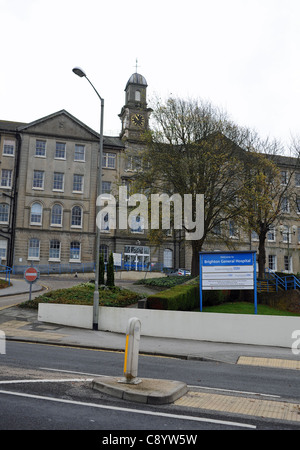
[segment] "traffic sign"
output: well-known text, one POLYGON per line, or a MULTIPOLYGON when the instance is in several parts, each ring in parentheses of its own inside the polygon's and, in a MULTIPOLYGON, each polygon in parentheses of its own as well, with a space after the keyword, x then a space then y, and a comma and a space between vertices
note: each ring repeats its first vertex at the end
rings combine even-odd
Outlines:
POLYGON ((29 283, 33 283, 36 282, 39 277, 39 273, 36 268, 32 267, 30 267, 25 270, 24 275, 25 280, 29 283))

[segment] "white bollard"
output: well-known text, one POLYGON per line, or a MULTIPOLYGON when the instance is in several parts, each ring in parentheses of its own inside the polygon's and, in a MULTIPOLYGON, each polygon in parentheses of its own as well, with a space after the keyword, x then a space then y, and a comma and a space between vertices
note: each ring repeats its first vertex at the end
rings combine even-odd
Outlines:
POLYGON ((121 383, 134 384, 139 384, 142 380, 138 378, 137 379, 138 367, 139 345, 140 339, 141 323, 139 319, 134 317, 134 318, 129 319, 127 327, 126 336, 125 354, 124 361, 124 378, 118 381, 121 383))
POLYGON ((0 355, 2 354, 6 354, 6 337, 4 332, 2 331, 0 331, 0 355))

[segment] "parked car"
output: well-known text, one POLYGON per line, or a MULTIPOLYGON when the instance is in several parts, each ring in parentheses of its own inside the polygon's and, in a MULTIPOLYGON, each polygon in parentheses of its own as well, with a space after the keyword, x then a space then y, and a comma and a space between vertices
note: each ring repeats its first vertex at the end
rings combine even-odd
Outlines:
POLYGON ((175 271, 170 273, 169 275, 172 276, 191 276, 191 271, 187 269, 184 269, 180 268, 176 270, 175 271))

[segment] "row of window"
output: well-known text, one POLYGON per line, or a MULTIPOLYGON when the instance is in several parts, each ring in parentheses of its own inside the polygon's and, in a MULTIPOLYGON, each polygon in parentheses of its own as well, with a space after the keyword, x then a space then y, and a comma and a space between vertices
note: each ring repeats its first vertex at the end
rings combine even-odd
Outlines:
MULTIPOLYGON (((44 184, 45 172, 38 170, 34 170, 32 188, 44 190, 44 184)), ((64 184, 65 174, 58 172, 54 172, 53 176, 53 180, 52 189, 55 191, 64 191, 64 184)), ((0 186, 6 188, 12 188, 12 170, 2 169, 1 172, 0 186)), ((73 177, 73 192, 82 193, 84 188, 84 175, 74 174, 73 177)), ((106 182, 102 182, 102 189, 103 193, 109 193, 111 189, 111 182, 104 181, 106 182)))
MULTIPOLYGON (((30 225, 42 225, 42 218, 43 208, 41 204, 37 202, 32 204, 30 212, 30 225)), ((50 225, 55 226, 62 226, 63 222, 63 207, 59 204, 54 204, 51 210, 50 221, 50 225)), ((297 239, 300 243, 300 227, 296 229, 292 230, 287 225, 283 225, 280 232, 281 234, 283 243, 291 243, 292 235, 297 233, 297 239)), ((76 227, 82 227, 83 212, 81 206, 75 205, 71 211, 71 226, 76 227)), ((0 204, 0 223, 9 223, 9 205, 4 203, 0 204)), ((133 216, 132 220, 131 232, 144 233, 144 228, 139 216, 133 216)), ((238 238, 239 236, 237 227, 235 225, 234 221, 230 220, 229 223, 229 237, 234 238, 238 238)), ((110 231, 108 213, 103 216, 101 222, 101 231, 110 231)), ((276 231, 274 227, 270 229, 267 235, 267 242, 276 242, 276 231)), ((257 233, 253 231, 251 234, 251 241, 258 241, 258 237, 257 233)), ((219 235, 221 234, 221 227, 215 227, 214 234, 219 235)))
MULTIPOLYGON (((300 242, 300 227, 296 228, 297 227, 290 227, 286 225, 282 225, 282 226, 279 232, 282 238, 282 242, 285 243, 292 243, 292 235, 297 235, 297 240, 299 244, 300 242)), ((268 233, 267 234, 267 241, 270 242, 276 242, 276 236, 277 232, 275 228, 276 227, 271 227, 268 233)), ((252 231, 251 238, 254 241, 259 239, 257 233, 253 232, 252 231)))
MULTIPOLYGON (((36 202, 31 205, 30 216, 30 225, 36 225, 41 226, 42 222, 43 206, 38 202, 36 202)), ((59 204, 54 204, 51 210, 50 221, 50 226, 63 226, 63 207, 59 204)), ((81 207, 76 204, 71 210, 71 226, 74 227, 82 228, 83 218, 83 211, 81 207)), ((140 225, 140 221, 139 216, 133 218, 131 230, 133 232, 140 233, 144 233, 144 228, 140 225)), ((102 215, 101 220, 101 231, 109 232, 110 230, 109 226, 108 213, 102 215)), ((6 217, 8 222, 8 205, 2 204, 0 206, 0 211, 1 213, 1 206, 5 209, 5 213, 2 214, 2 218, 6 217)))
MULTIPOLYGON (((32 204, 30 211, 30 225, 42 225, 42 217, 43 209, 41 204, 37 202, 32 204)), ((59 204, 55 204, 52 208, 51 212, 50 225, 57 226, 62 226, 63 222, 63 207, 59 204)), ((71 213, 71 226, 76 227, 82 227, 83 216, 83 212, 81 207, 76 205, 72 208, 71 213)), ((7 224, 9 223, 9 204, 0 204, 0 223, 7 224)))
MULTIPOLYGON (((290 175, 288 171, 283 170, 282 172, 281 170, 281 183, 282 185, 286 185, 288 184, 290 175)), ((300 172, 296 172, 295 175, 295 186, 300 187, 300 172)))
MULTIPOLYGON (((28 260, 40 260, 40 240, 35 238, 31 238, 28 243, 28 260)), ((61 244, 59 240, 49 240, 49 252, 48 257, 49 261, 60 261, 61 251, 61 244)), ((70 262, 80 262, 81 256, 81 243, 77 241, 71 241, 69 248, 69 258, 70 262)), ((2 239, 0 242, 0 260, 7 258, 7 240, 2 239)))
POLYGON ((272 271, 282 270, 285 272, 293 273, 293 261, 292 256, 286 255, 283 256, 283 267, 278 268, 278 264, 277 257, 276 255, 270 255, 272 254, 268 255, 268 265, 269 269, 274 270, 272 271))
MULTIPOLYGON (((45 172, 40 170, 34 170, 33 175, 32 189, 38 189, 43 190, 44 186, 45 172)), ((64 191, 64 182, 65 174, 58 172, 54 172, 53 176, 53 180, 52 189, 55 191, 64 191)), ((84 188, 84 176, 77 174, 73 174, 73 192, 82 193, 84 188)))
MULTIPOLYGON (((298 233, 297 238, 300 244, 300 225, 297 229, 293 230, 287 225, 283 225, 280 231, 282 238, 283 243, 291 243, 291 235, 298 233)), ((236 224, 233 220, 229 220, 229 237, 235 239, 239 239, 239 230, 236 224)), ((275 227, 271 227, 267 235, 267 242, 276 242, 276 235, 277 231, 276 231, 275 227)), ((251 241, 258 241, 259 239, 258 234, 252 230, 251 237, 251 241)), ((219 223, 219 226, 215 227, 213 231, 214 234, 221 236, 221 227, 219 223)))
MULTIPOLYGON (((116 164, 116 154, 112 153, 104 152, 102 159, 102 167, 114 169, 116 164)), ((56 142, 55 149, 54 158, 59 159, 66 160, 67 154, 67 144, 64 142, 56 142)), ((74 151, 74 161, 85 162, 86 158, 86 150, 85 145, 81 144, 75 144, 74 151)), ((35 148, 35 157, 46 157, 46 151, 47 141, 38 139, 37 138, 35 148)), ((15 156, 15 141, 5 139, 3 146, 3 155, 10 156, 15 156)))
MULTIPOLYGON (((64 142, 56 142, 54 157, 56 159, 66 159, 66 143, 64 142)), ((85 160, 85 146, 81 144, 75 144, 74 153, 74 161, 80 161, 84 162, 85 160)), ((35 152, 35 156, 40 157, 46 157, 46 145, 47 141, 37 139, 36 142, 35 152)))
MULTIPOLYGON (((43 209, 41 204, 37 202, 32 204, 30 212, 30 225, 42 225, 42 217, 43 209)), ((63 222, 63 207, 59 204, 54 204, 51 210, 50 225, 55 226, 62 226, 63 222)), ((76 205, 71 210, 71 227, 82 227, 83 217, 83 211, 80 206, 76 205)))
MULTIPOLYGON (((28 260, 40 260, 40 240, 36 238, 29 239, 28 250, 28 260)), ((50 240, 49 245, 49 261, 60 261, 61 253, 61 242, 55 239, 54 240, 50 240)), ((71 241, 69 249, 69 260, 72 262, 80 262, 81 254, 81 243, 77 241, 71 241)))

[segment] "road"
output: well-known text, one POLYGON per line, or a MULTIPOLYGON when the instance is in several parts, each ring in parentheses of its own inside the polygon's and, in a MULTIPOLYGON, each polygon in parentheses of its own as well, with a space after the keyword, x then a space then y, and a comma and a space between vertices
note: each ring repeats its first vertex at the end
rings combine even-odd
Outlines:
POLYGON ((154 445, 148 441, 164 434, 177 436, 182 432, 187 440, 187 430, 196 435, 198 430, 300 429, 300 421, 290 420, 257 416, 252 414, 234 413, 196 406, 192 402, 204 396, 227 399, 232 402, 238 399, 241 403, 270 402, 293 406, 299 409, 300 400, 299 375, 298 370, 286 370, 212 362, 180 360, 182 359, 139 355, 139 377, 143 378, 171 379, 187 383, 191 394, 185 397, 186 404, 180 399, 173 404, 157 406, 139 404, 114 398, 91 389, 91 380, 97 376, 122 376, 124 354, 120 352, 94 350, 8 341, 5 355, 0 355, 0 429, 69 430, 98 430, 98 437, 105 440, 108 436, 106 430, 123 430, 125 436, 135 437, 133 430, 145 430, 135 443, 154 445))

